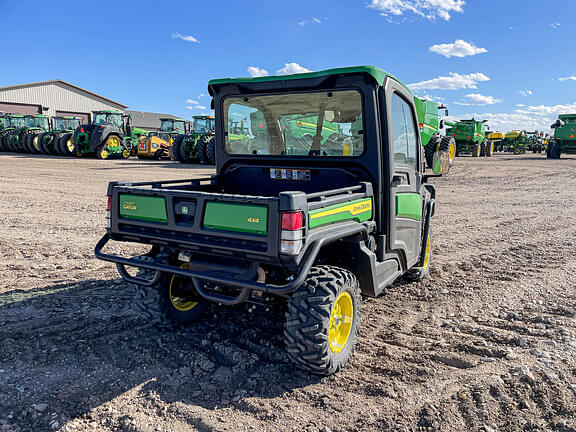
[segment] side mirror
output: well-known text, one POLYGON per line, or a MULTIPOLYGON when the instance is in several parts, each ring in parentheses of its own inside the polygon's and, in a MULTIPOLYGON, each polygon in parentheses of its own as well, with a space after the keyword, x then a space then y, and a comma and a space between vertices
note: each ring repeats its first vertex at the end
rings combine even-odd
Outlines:
POLYGON ((210 107, 213 111, 215 109, 214 106, 215 108, 214 98, 212 98, 210 103, 210 107))
POLYGON ((444 128, 444 120, 442 120, 444 119, 440 120, 439 126, 439 130, 440 129, 444 128))
POLYGON ((449 114, 448 109, 446 109, 445 112, 445 116, 448 116, 449 114))

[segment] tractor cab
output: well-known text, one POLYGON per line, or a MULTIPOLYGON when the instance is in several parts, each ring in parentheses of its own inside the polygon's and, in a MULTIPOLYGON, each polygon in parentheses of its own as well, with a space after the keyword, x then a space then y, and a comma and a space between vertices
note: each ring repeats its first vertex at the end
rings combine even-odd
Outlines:
POLYGON ((49 120, 48 116, 38 114, 36 115, 24 115, 25 122, 25 126, 29 129, 36 130, 48 131, 50 129, 49 120))
POLYGON ((25 120, 23 115, 11 114, 5 114, 4 117, 5 125, 6 129, 17 129, 25 127, 25 120))
POLYGON ((186 122, 184 119, 174 118, 160 118, 161 124, 158 132, 171 133, 177 133, 182 134, 186 132, 186 122))
POLYGON ((80 124, 81 119, 77 117, 67 116, 56 116, 52 118, 52 130, 57 131, 74 131, 80 124))
POLYGON ((198 134, 203 134, 213 132, 215 128, 215 119, 210 116, 193 116, 193 123, 192 132, 198 134))
POLYGON ((124 125, 124 114, 120 111, 105 110, 107 111, 93 111, 93 125, 113 125, 123 129, 124 125))

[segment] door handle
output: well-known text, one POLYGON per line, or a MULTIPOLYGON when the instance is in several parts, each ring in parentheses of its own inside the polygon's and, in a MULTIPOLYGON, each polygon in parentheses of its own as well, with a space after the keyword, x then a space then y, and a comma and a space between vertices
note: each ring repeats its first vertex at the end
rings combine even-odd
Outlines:
POLYGON ((404 175, 394 175, 392 179, 391 187, 396 187, 402 185, 407 184, 407 177, 404 175))

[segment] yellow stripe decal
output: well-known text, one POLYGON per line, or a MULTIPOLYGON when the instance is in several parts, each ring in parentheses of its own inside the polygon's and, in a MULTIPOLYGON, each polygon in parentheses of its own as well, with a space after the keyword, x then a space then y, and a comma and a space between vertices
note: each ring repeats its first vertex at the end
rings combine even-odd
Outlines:
POLYGON ((368 199, 363 201, 352 204, 347 205, 333 209, 324 211, 318 213, 310 214, 310 219, 315 219, 323 217, 347 212, 354 216, 363 213, 372 211, 372 199, 368 199))

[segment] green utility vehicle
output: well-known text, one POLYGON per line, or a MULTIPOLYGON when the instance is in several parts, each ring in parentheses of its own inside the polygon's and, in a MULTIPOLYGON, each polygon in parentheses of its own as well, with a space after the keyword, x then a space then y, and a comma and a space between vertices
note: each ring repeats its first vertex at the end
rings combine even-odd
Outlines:
POLYGON ((115 263, 122 277, 159 296, 165 315, 178 323, 198 320, 210 303, 232 305, 247 302, 269 305, 272 300, 286 305, 284 337, 288 356, 298 366, 321 376, 335 373, 348 363, 356 344, 361 317, 362 295, 376 297, 402 275, 409 281, 419 281, 429 274, 431 258, 431 218, 434 214, 435 188, 427 182, 434 175, 424 175, 424 157, 413 94, 403 83, 376 67, 358 66, 284 76, 210 80, 208 87, 215 106, 216 176, 200 179, 140 182, 111 182, 108 188, 107 231, 94 250, 98 258, 115 263), (252 136, 254 151, 235 147, 229 131, 230 121, 238 113, 248 121, 257 111, 262 119, 261 136, 252 136), (317 127, 308 149, 290 148, 282 120, 287 116, 309 116, 317 127), (346 140, 354 144, 351 154, 325 152, 322 131, 325 122, 336 124, 346 140), (111 240, 151 245, 150 252, 142 257, 123 257, 103 250, 111 240), (127 272, 126 265, 152 271, 134 275, 127 272))
POLYGON ((417 112, 421 139, 423 144, 425 157, 428 168, 432 169, 435 174, 447 174, 454 162, 456 154, 456 143, 453 137, 449 136, 441 136, 440 131, 444 126, 444 121, 439 119, 438 110, 444 110, 444 115, 448 116, 448 111, 444 105, 416 97, 414 99, 417 112))
POLYGON ((107 159, 113 157, 129 158, 133 154, 137 154, 137 141, 139 137, 146 135, 146 131, 131 126, 131 117, 118 110, 101 110, 92 112, 93 118, 92 123, 87 125, 82 125, 75 130, 72 140, 67 142, 65 152, 69 155, 75 155, 79 157, 86 155, 96 154, 99 159, 107 159))
POLYGON ((170 153, 170 149, 177 141, 179 145, 187 130, 185 119, 175 118, 160 118, 161 125, 158 131, 150 132, 147 136, 143 136, 138 139, 138 149, 137 156, 141 159, 160 159, 164 157, 168 157, 170 153))
POLYGON ((4 114, 4 127, 1 133, 0 138, 0 142, 2 150, 6 151, 13 152, 17 151, 17 146, 19 142, 19 138, 18 133, 23 130, 25 130, 25 122, 24 115, 18 114, 4 114))
POLYGON ((576 114, 559 114, 557 121, 550 126, 554 131, 554 137, 551 139, 546 152, 548 158, 555 159, 559 159, 562 153, 567 154, 576 154, 576 114))
POLYGON ((526 131, 526 137, 528 141, 526 148, 527 151, 532 151, 532 153, 541 153, 544 149, 544 143, 543 145, 544 137, 544 133, 537 131, 526 131))
POLYGON ((526 153, 526 151, 530 143, 530 141, 525 130, 514 130, 505 134, 505 137, 503 141, 504 151, 512 153, 517 155, 526 153))
POLYGON ((183 163, 190 163, 198 161, 203 164, 215 164, 215 158, 214 136, 215 124, 214 118, 210 116, 193 116, 192 125, 190 131, 184 136, 178 138, 178 143, 174 143, 171 149, 171 159, 179 161, 183 163))
POLYGON ((76 128, 80 126, 81 119, 79 117, 69 116, 54 116, 51 120, 51 130, 39 134, 35 144, 37 150, 41 153, 49 155, 61 155, 66 154, 66 150, 68 143, 72 138, 72 135, 76 128))
POLYGON ((447 135, 451 135, 456 140, 456 156, 464 153, 468 153, 475 157, 484 156, 491 157, 494 150, 494 143, 486 139, 486 131, 488 127, 485 123, 487 120, 478 121, 473 118, 469 120, 463 120, 453 123, 447 123, 447 135))

